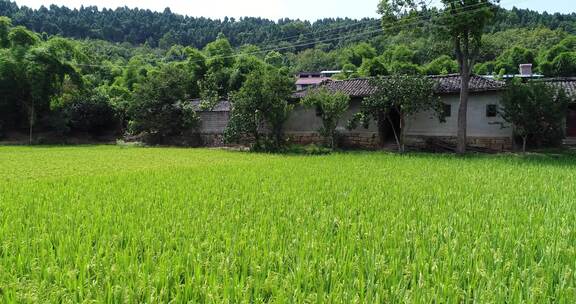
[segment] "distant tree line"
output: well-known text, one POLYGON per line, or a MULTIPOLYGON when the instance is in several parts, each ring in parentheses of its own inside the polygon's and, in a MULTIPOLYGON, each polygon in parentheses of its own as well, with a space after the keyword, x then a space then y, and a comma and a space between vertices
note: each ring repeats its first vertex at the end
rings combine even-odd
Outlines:
MULTIPOLYGON (((380 24, 380 20, 375 18, 356 20, 346 18, 322 19, 315 22, 288 19, 272 20, 250 17, 238 19, 232 18, 225 18, 221 20, 183 16, 172 12, 167 8, 162 12, 134 8, 100 9, 95 6, 89 6, 76 9, 53 5, 36 9, 32 9, 7 0, 0 0, 0 15, 10 17, 15 25, 25 26, 34 32, 80 39, 99 39, 114 42, 126 42, 136 45, 147 43, 151 47, 168 48, 175 44, 202 48, 215 39, 220 32, 229 37, 232 46, 237 47, 248 44, 289 47, 304 42, 319 42, 329 35, 357 34, 366 31, 372 31, 380 24)), ((515 9, 510 10, 498 9, 494 21, 486 30, 491 33, 518 28, 527 28, 532 29, 543 26, 553 30, 559 29, 572 34, 576 34, 576 14, 555 14, 541 13, 525 9, 515 9)), ((328 42, 331 48, 337 47, 341 41, 328 42)), ((304 49, 296 47, 295 51, 304 49)))

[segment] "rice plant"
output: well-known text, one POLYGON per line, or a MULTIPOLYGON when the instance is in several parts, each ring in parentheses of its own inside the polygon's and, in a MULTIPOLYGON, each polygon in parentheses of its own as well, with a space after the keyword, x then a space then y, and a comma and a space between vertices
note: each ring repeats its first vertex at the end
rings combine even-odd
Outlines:
POLYGON ((13 303, 343 303, 540 303, 544 302, 573 303, 576 297, 576 156, 492 156, 400 155, 380 153, 346 153, 312 157, 268 155, 210 150, 98 147, 0 147, 0 302, 13 303))

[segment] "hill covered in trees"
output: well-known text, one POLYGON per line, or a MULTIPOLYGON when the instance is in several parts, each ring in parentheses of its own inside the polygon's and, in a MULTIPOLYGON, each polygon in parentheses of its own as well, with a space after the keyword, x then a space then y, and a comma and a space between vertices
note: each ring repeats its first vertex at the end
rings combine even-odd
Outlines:
MULTIPOLYGON (((383 28, 380 20, 325 19, 314 22, 284 19, 277 21, 253 18, 215 20, 182 16, 166 10, 162 12, 125 8, 98 10, 95 6, 76 9, 53 6, 36 10, 18 6, 13 2, 0 0, 0 25, 0 137, 3 130, 27 130, 30 126, 61 132, 100 132, 105 129, 127 132, 138 129, 137 119, 144 106, 155 107, 160 105, 141 102, 163 99, 171 110, 158 125, 176 122, 182 126, 182 114, 187 111, 180 101, 199 97, 208 102, 227 97, 241 89, 249 74, 261 70, 274 70, 281 75, 290 75, 300 71, 339 69, 346 71, 339 78, 364 77, 395 74, 445 74, 458 72, 452 44, 426 20, 437 12, 428 10, 419 21, 402 26, 383 28), (178 94, 157 95, 151 88, 169 88, 178 94)), ((551 77, 576 75, 576 14, 540 14, 533 11, 497 9, 493 22, 487 27, 475 72, 481 74, 515 74, 520 63, 532 63, 536 71, 551 77)))
MULTIPOLYGON (((151 47, 169 48, 173 43, 200 48, 215 40, 218 34, 222 33, 228 37, 232 46, 237 47, 247 44, 274 46, 286 46, 308 43, 305 48, 313 46, 312 42, 321 42, 328 37, 350 35, 374 31, 381 22, 377 19, 369 19, 355 20, 346 18, 322 19, 314 22, 286 19, 276 21, 260 18, 248 17, 239 19, 227 18, 220 20, 190 17, 172 13, 168 7, 162 12, 122 7, 115 9, 100 9, 94 6, 83 7, 75 9, 53 5, 36 9, 32 9, 7 0, 0 0, 0 15, 10 17, 14 25, 24 26, 35 32, 78 39, 98 39, 113 42, 126 42, 137 45, 146 43, 151 47)), ((492 33, 515 28, 535 28, 541 26, 554 30, 559 29, 572 34, 576 34, 576 14, 550 14, 521 9, 506 10, 501 8, 497 13, 495 21, 487 30, 492 33)), ((330 47, 337 47, 342 41, 327 42, 330 47)))

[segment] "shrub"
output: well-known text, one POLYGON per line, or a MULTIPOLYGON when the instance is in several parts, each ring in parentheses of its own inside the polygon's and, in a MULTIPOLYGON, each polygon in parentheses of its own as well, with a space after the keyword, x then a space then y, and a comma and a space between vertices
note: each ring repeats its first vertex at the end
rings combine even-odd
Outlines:
POLYGON ((527 144, 529 140, 534 144, 539 145, 553 145, 559 143, 563 135, 563 122, 565 117, 569 99, 562 89, 556 88, 548 84, 539 82, 523 83, 519 80, 515 80, 510 85, 502 99, 502 105, 501 114, 505 121, 514 126, 514 131, 517 136, 521 137, 523 142, 522 149, 525 153, 527 144))
POLYGON ((93 91, 93 94, 76 99, 65 107, 65 111, 70 129, 73 132, 84 132, 96 135, 100 135, 107 132, 112 131, 119 126, 119 121, 114 109, 108 102, 105 96, 104 96, 93 91))

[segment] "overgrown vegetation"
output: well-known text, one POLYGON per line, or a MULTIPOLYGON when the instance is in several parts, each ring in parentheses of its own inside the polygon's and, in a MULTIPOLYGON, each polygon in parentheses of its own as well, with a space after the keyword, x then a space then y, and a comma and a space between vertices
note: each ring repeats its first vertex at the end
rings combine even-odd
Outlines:
POLYGON ((544 144, 553 145, 560 143, 564 137, 565 125, 565 120, 568 106, 571 101, 566 95, 563 89, 539 82, 524 83, 518 80, 511 83, 508 89, 505 93, 501 101, 502 107, 500 115, 513 127, 514 133, 522 139, 522 151, 526 152, 528 139, 531 139, 533 144, 540 146, 544 144))
POLYGON ((294 106, 288 102, 295 86, 293 78, 285 71, 270 67, 266 69, 257 69, 247 76, 246 81, 239 91, 231 96, 232 108, 231 117, 225 132, 225 137, 228 142, 237 142, 250 137, 254 142, 253 149, 259 151, 267 151, 274 152, 282 150, 285 146, 283 134, 283 126, 294 106))

